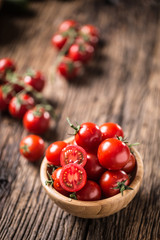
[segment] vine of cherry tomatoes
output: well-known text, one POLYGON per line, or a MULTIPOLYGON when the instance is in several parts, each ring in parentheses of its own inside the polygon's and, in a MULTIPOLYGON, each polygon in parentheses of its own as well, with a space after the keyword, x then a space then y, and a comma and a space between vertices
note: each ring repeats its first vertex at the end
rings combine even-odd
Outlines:
POLYGON ((56 62, 56 68, 59 73, 65 78, 69 80, 71 80, 82 74, 83 70, 83 65, 84 65, 90 61, 93 57, 96 48, 99 41, 99 29, 92 25, 87 24, 89 25, 80 26, 79 23, 73 20, 67 20, 63 22, 62 22, 58 28, 57 33, 55 33, 52 37, 51 42, 54 47, 58 50, 58 54, 56 62))
POLYGON ((62 141, 58 141, 51 144, 47 149, 45 154, 48 164, 47 172, 48 176, 48 181, 46 178, 46 184, 50 185, 62 194, 68 197, 84 201, 93 201, 114 196, 120 192, 122 193, 126 190, 133 190, 129 186, 131 177, 133 174, 136 167, 136 161, 135 157, 131 151, 131 146, 138 144, 129 144, 124 139, 124 133, 122 128, 117 123, 106 123, 100 126, 98 126, 91 122, 82 123, 81 125, 74 126, 68 118, 68 122, 75 132, 75 138, 69 143, 62 141))
POLYGON ((24 76, 18 75, 16 71, 16 66, 13 60, 8 58, 2 58, 0 61, 0 113, 8 110, 11 116, 18 119, 23 119, 23 123, 24 127, 30 132, 38 134, 42 134, 49 128, 50 122, 50 118, 54 115, 53 111, 53 107, 43 98, 41 92, 44 88, 46 82, 45 78, 41 72, 39 71, 28 70, 24 76))

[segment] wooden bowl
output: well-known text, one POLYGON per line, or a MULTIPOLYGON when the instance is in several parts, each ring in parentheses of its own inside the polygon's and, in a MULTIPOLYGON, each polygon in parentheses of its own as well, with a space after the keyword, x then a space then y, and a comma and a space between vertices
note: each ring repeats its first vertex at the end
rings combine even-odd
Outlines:
MULTIPOLYGON (((76 216, 83 218, 100 218, 108 216, 113 214, 117 212, 126 207, 135 196, 139 189, 142 181, 143 175, 143 163, 140 155, 135 148, 131 147, 134 155, 136 159, 137 165, 134 179, 133 180, 130 185, 130 187, 134 189, 132 190, 125 190, 122 197, 121 193, 118 194, 112 197, 101 200, 95 201, 81 201, 72 199, 64 196, 58 192, 53 188, 52 187, 45 184, 45 182, 48 178, 47 175, 47 160, 48 159, 44 158, 41 165, 40 174, 41 181, 44 188, 51 199, 60 207, 64 210, 73 215, 76 216)), ((64 141, 68 143, 74 139, 70 138, 65 140, 64 141)))

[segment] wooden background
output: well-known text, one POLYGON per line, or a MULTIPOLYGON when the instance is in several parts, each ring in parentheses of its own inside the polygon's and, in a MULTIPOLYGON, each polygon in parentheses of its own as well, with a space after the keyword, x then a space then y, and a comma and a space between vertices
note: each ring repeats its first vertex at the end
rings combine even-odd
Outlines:
POLYGON ((127 208, 118 213, 106 218, 94 220, 88 219, 82 219, 72 216, 58 208, 47 196, 41 185, 39 174, 40 164, 32 165, 19 155, 19 142, 27 133, 19 122, 6 115, 0 115, 0 239, 30 240, 37 239, 49 240, 57 239, 82 240, 80 239, 95 240, 105 239, 114 240, 133 240, 137 239, 144 240, 155 240, 160 239, 159 223, 160 219, 160 172, 159 168, 160 154, 160 32, 160 6, 154 2, 145 1, 141 4, 136 1, 121 1, 116 5, 109 5, 102 1, 83 0, 79 1, 49 1, 35 1, 30 4, 30 11, 26 14, 9 13, 5 11, 0 11, 0 57, 12 57, 17 63, 19 72, 24 72, 29 65, 36 69, 41 69, 49 79, 49 73, 56 55, 50 44, 50 40, 57 27, 64 19, 71 18, 78 20, 83 24, 88 23, 94 24, 100 28, 103 41, 97 52, 95 59, 87 68, 84 77, 71 84, 58 78, 52 83, 48 83, 44 94, 53 100, 59 119, 54 123, 53 130, 45 136, 48 144, 54 141, 66 138, 72 132, 66 122, 66 117, 70 116, 71 120, 80 122, 89 121, 101 124, 107 121, 115 121, 124 127, 125 135, 133 142, 139 141, 141 145, 137 147, 143 158, 144 164, 144 179, 140 191, 127 208))

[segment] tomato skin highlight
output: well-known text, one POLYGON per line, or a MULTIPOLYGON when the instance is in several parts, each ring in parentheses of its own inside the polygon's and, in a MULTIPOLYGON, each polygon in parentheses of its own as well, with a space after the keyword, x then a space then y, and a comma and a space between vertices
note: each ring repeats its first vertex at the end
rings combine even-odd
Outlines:
POLYGON ((60 156, 62 149, 66 147, 67 145, 68 144, 62 141, 58 141, 53 143, 47 148, 46 152, 46 156, 47 160, 49 163, 49 164, 57 166, 60 166, 60 156))
POLYGON ((130 154, 129 161, 128 160, 127 164, 121 169, 127 173, 131 173, 134 169, 136 165, 136 161, 134 156, 131 152, 130 154))
POLYGON ((102 134, 102 141, 108 138, 116 138, 117 136, 121 136, 123 139, 124 135, 122 128, 118 125, 118 124, 110 122, 106 123, 103 124, 99 127, 102 134))
POLYGON ((29 74, 24 77, 24 83, 32 87, 37 91, 41 92, 43 89, 45 85, 46 80, 45 79, 41 72, 39 71, 34 72, 33 70, 33 73, 29 75, 29 74))
POLYGON ((88 179, 97 181, 101 176, 104 172, 105 170, 100 164, 96 155, 96 154, 91 153, 87 153, 87 162, 84 168, 86 170, 87 176, 88 179))
POLYGON ((77 192, 76 193, 77 200, 86 201, 96 201, 101 199, 101 189, 99 185, 95 182, 90 180, 88 180, 83 188, 77 192))
POLYGON ((45 144, 42 138, 36 135, 28 135, 28 136, 21 140, 20 145, 20 151, 21 155, 22 155, 27 159, 32 162, 34 162, 41 159, 43 157, 45 149, 45 144))
POLYGON ((35 103, 34 99, 29 95, 27 94, 21 94, 21 95, 13 97, 10 102, 9 105, 9 111, 12 116, 16 118, 22 118, 27 111, 28 110, 34 107, 35 103))
POLYGON ((104 196, 107 197, 111 197, 119 193, 120 191, 119 189, 115 189, 113 188, 117 187, 117 182, 121 182, 125 180, 128 180, 125 183, 125 185, 129 185, 129 177, 124 171, 120 170, 115 170, 117 171, 106 171, 101 177, 100 182, 99 180, 100 186, 101 188, 104 196))
POLYGON ((102 138, 101 133, 98 126, 96 124, 89 122, 81 124, 81 125, 79 130, 75 136, 75 140, 78 145, 82 147, 87 151, 95 151, 98 147, 100 143, 102 138))
POLYGON ((62 170, 60 176, 60 183, 63 189, 64 189, 69 192, 73 192, 78 191, 83 188, 86 183, 87 179, 87 175, 86 172, 82 166, 75 163, 71 163, 66 165, 65 165, 62 170))
POLYGON ((66 146, 66 147, 62 149, 60 157, 60 165, 63 166, 64 166, 70 163, 75 163, 81 165, 83 167, 84 167, 87 161, 87 154, 86 152, 82 147, 74 145, 70 145, 66 146))
POLYGON ((32 109, 28 110, 25 114, 23 118, 23 126, 29 131, 36 134, 41 134, 47 131, 49 127, 50 121, 50 116, 49 112, 48 112, 42 107, 37 107, 37 106, 32 109))
POLYGON ((52 178, 54 182, 53 185, 54 189, 60 193, 65 196, 68 196, 69 194, 69 192, 68 192, 61 187, 60 182, 60 176, 62 169, 62 167, 58 168, 52 173, 52 178))
POLYGON ((105 140, 99 145, 98 152, 98 158, 101 165, 105 168, 111 170, 119 170, 123 168, 127 163, 129 161, 130 151, 127 145, 118 139, 110 138, 105 140))

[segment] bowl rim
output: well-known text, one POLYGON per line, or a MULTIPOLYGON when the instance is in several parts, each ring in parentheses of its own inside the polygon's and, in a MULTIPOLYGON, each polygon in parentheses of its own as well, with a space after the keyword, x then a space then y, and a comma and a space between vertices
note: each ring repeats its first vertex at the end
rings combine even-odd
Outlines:
MULTIPOLYGON (((130 197, 131 194, 132 196, 133 190, 138 191, 139 188, 143 177, 143 162, 140 153, 133 147, 131 147, 131 149, 136 159, 137 167, 134 179, 133 180, 129 186, 134 189, 132 190, 125 190, 122 197, 121 193, 119 193, 117 195, 107 198, 99 200, 93 201, 85 201, 77 200, 67 197, 63 195, 57 191, 51 186, 50 185, 46 185, 45 183, 48 178, 47 173, 47 160, 45 156, 44 159, 42 161, 40 169, 40 178, 43 186, 47 193, 54 199, 61 202, 65 202, 72 205, 77 206, 81 205, 83 207, 88 206, 103 205, 107 203, 113 203, 113 201, 115 201, 123 197, 123 199, 130 197)), ((73 137, 63 140, 64 141, 68 143, 72 141, 73 139, 73 137)))

